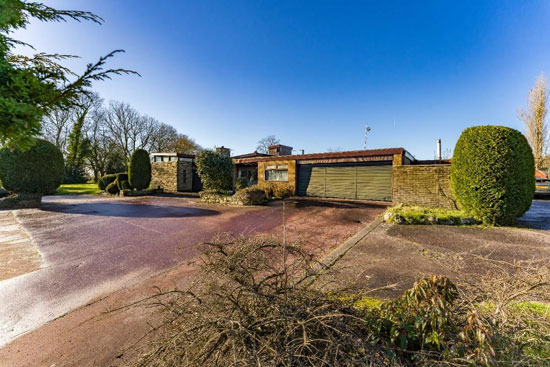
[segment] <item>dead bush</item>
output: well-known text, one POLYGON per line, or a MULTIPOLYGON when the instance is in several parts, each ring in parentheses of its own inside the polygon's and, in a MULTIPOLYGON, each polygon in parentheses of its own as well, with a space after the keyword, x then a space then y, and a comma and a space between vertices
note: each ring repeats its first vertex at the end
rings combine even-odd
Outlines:
POLYGON ((231 238, 227 236, 209 244, 197 283, 187 291, 159 294, 157 301, 165 313, 166 320, 160 340, 141 361, 139 366, 210 366, 214 367, 243 366, 370 366, 389 365, 389 360, 380 347, 373 345, 366 337, 369 325, 363 311, 354 308, 351 301, 345 301, 320 291, 313 286, 314 277, 319 274, 313 270, 314 260, 297 246, 285 246, 271 239, 261 238, 231 238))
POLYGON ((433 276, 420 280, 399 298, 382 302, 379 307, 362 308, 357 306, 360 295, 351 298, 345 290, 325 292, 321 284, 328 267, 316 261, 298 246, 282 244, 271 238, 262 237, 250 238, 223 236, 208 244, 195 284, 186 290, 160 293, 154 298, 164 315, 164 323, 155 327, 157 340, 139 362, 138 366, 233 366, 284 367, 357 366, 548 366, 550 359, 550 307, 544 303, 550 301, 550 273, 544 268, 521 268, 514 272, 493 273, 473 284, 465 284, 458 288, 447 277, 433 276))

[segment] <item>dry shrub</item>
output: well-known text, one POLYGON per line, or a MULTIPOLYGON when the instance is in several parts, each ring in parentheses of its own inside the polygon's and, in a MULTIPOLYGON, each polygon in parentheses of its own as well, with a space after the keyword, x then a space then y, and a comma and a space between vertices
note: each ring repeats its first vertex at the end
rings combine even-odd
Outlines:
POLYGON ((258 183, 257 187, 265 192, 266 197, 276 199, 285 199, 293 195, 294 193, 293 187, 289 183, 283 182, 264 182, 266 181, 258 183))
POLYGON ((327 268, 297 246, 281 244, 271 238, 262 237, 250 238, 223 236, 208 245, 196 282, 188 290, 160 293, 155 297, 164 314, 164 323, 154 329, 161 334, 138 366, 258 366, 305 367, 326 366, 548 366, 550 359, 550 307, 531 301, 550 302, 550 271, 542 268, 519 268, 513 273, 508 270, 491 274, 473 284, 465 284, 458 288, 445 276, 433 276, 420 280, 399 298, 382 302, 381 307, 359 308, 356 303, 358 299, 337 291, 325 292, 320 285, 327 268))
POLYGON ((373 346, 367 338, 369 324, 362 311, 353 307, 352 302, 317 290, 313 281, 318 274, 314 269, 314 262, 311 256, 294 245, 285 246, 269 238, 231 238, 227 236, 209 244, 198 280, 188 291, 159 294, 157 299, 166 317, 162 335, 152 349, 140 362, 139 366, 210 366, 214 367, 243 366, 370 366, 389 365, 389 361, 380 347, 373 346))

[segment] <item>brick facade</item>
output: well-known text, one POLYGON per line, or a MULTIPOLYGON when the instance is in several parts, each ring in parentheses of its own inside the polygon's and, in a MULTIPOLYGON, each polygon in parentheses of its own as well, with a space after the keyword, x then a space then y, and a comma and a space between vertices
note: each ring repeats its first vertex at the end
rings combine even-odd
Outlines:
POLYGON ((152 162, 152 179, 151 183, 153 189, 161 188, 168 192, 185 191, 192 191, 192 181, 193 177, 192 172, 192 163, 183 161, 173 161, 169 162, 152 162))
POLYGON ((457 205, 451 190, 450 175, 450 165, 408 165, 398 166, 394 165, 393 170, 393 204, 414 205, 438 208, 452 209, 456 209, 457 205))
POLYGON ((295 195, 296 191, 296 160, 279 160, 275 161, 268 161, 258 162, 258 184, 260 185, 265 182, 270 182, 265 180, 265 166, 272 165, 284 165, 284 164, 288 165, 288 183, 292 188, 295 195))

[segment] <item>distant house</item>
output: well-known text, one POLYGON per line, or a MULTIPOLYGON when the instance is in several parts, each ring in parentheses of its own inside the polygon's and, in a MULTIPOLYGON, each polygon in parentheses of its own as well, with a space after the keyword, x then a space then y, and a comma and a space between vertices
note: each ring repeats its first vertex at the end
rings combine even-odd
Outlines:
POLYGON ((537 170, 539 169, 535 170, 535 177, 540 179, 544 179, 549 178, 547 174, 541 170, 537 170))

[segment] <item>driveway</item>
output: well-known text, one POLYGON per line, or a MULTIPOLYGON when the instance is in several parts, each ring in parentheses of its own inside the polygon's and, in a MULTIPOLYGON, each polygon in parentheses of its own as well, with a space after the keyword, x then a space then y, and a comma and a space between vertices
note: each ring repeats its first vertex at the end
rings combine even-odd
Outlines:
MULTIPOLYGON (((218 233, 226 232, 241 234, 260 232, 277 234, 282 231, 282 209, 280 205, 261 207, 232 207, 213 205, 203 206, 194 199, 163 197, 126 198, 118 199, 80 196, 50 196, 43 199, 42 209, 19 210, 16 216, 36 244, 44 261, 39 270, 0 282, 0 346, 29 331, 109 292, 134 284, 200 253, 201 249, 196 244, 210 239, 218 233)), ((287 205, 286 212, 288 237, 317 245, 328 244, 320 251, 327 251, 336 246, 384 210, 384 205, 298 201, 287 205)))

